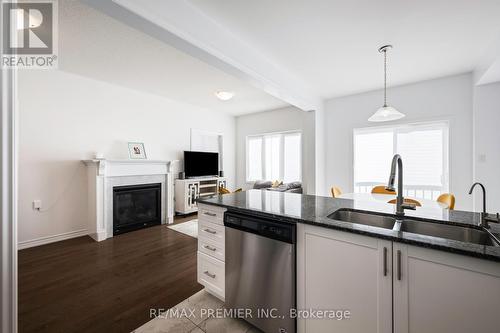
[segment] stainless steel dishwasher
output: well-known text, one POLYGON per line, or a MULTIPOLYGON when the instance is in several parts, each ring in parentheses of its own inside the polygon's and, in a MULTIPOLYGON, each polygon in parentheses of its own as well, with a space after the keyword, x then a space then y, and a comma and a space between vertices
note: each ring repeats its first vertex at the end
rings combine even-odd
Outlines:
POLYGON ((296 304, 295 239, 295 225, 258 217, 228 212, 224 216, 225 234, 225 302, 227 308, 248 311, 244 318, 248 322, 267 333, 291 333, 296 332, 296 320, 290 317, 290 309, 295 309, 296 304))

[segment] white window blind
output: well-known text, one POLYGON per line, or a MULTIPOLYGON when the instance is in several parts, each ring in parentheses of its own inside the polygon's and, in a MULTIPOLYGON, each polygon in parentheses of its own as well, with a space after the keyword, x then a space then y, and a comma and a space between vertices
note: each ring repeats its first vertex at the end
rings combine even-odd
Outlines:
POLYGON ((295 133, 293 134, 288 134, 284 136, 284 148, 283 171, 283 178, 284 182, 299 181, 301 180, 301 133, 295 133))
POLYGON ((284 132, 282 133, 275 133, 263 135, 249 136, 247 138, 246 174, 248 182, 259 180, 281 180, 284 182, 301 181, 301 165, 302 161, 301 154, 301 132, 284 132))
POLYGON ((282 143, 281 142, 281 135, 272 135, 264 137, 265 146, 264 149, 265 154, 264 161, 264 174, 267 180, 272 180, 280 179, 280 164, 282 143))
POLYGON ((441 193, 448 192, 449 188, 448 180, 449 176, 448 158, 448 122, 437 122, 421 124, 403 125, 387 127, 358 129, 354 130, 354 192, 370 192, 373 186, 387 184, 392 156, 397 153, 402 156, 404 167, 404 195, 417 198, 436 199, 441 193))
POLYGON ((250 161, 250 163, 247 162, 247 179, 255 180, 262 179, 263 170, 262 165, 262 158, 263 146, 262 148, 263 138, 261 137, 251 137, 247 139, 247 151, 248 155, 247 157, 250 161))

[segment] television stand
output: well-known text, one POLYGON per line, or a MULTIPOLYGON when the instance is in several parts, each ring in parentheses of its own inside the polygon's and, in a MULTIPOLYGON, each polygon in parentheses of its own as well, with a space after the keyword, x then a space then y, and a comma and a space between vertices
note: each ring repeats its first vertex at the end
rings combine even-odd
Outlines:
POLYGON ((198 177, 200 178, 180 179, 175 180, 175 212, 182 215, 192 213, 198 211, 196 200, 200 198, 213 195, 218 194, 218 188, 221 186, 226 187, 226 177, 198 177))

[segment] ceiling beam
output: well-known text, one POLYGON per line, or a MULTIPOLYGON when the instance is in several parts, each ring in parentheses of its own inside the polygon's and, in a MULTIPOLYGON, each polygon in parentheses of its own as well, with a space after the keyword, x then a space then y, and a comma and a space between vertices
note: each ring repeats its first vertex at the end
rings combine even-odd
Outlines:
MULTIPOLYGON (((255 49, 251 47, 185 0, 168 1, 160 0, 137 1, 131 0, 80 0, 91 6, 118 20, 170 45, 206 63, 248 83, 262 90, 271 95, 305 111, 318 110, 323 106, 322 99, 300 80, 284 69, 273 63, 255 49)), ((141 59, 137 61, 147 61, 147 59, 141 59)))

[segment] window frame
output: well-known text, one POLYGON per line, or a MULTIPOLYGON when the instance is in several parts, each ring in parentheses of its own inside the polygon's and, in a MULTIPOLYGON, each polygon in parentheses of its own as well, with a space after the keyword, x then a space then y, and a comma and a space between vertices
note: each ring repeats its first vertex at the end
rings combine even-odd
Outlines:
MULTIPOLYGON (((353 129, 351 149, 352 156, 351 181, 350 183, 353 187, 353 192, 355 192, 356 185, 355 172, 356 163, 355 140, 357 134, 383 132, 392 131, 393 137, 393 154, 397 153, 397 137, 398 133, 410 132, 413 128, 420 129, 434 129, 438 128, 443 129, 443 150, 444 154, 443 163, 443 184, 442 193, 451 192, 451 166, 450 162, 451 158, 451 145, 450 140, 451 132, 450 119, 436 119, 436 120, 417 122, 378 126, 373 126, 353 129)), ((388 166, 388 177, 389 175, 389 164, 388 166)), ((404 191, 406 194, 407 190, 404 191)))
POLYGON ((248 184, 253 184, 256 180, 250 180, 249 177, 249 140, 253 138, 261 138, 262 145, 261 149, 262 177, 264 179, 257 179, 260 180, 274 181, 276 179, 265 179, 266 162, 265 155, 266 155, 265 140, 266 137, 279 136, 280 138, 279 167, 279 178, 281 178, 277 180, 283 181, 284 175, 284 137, 287 135, 299 135, 300 137, 299 157, 300 161, 299 166, 299 171, 300 179, 296 181, 302 182, 303 176, 303 135, 301 130, 287 130, 289 131, 270 132, 258 134, 247 135, 245 142, 245 182, 248 184))

